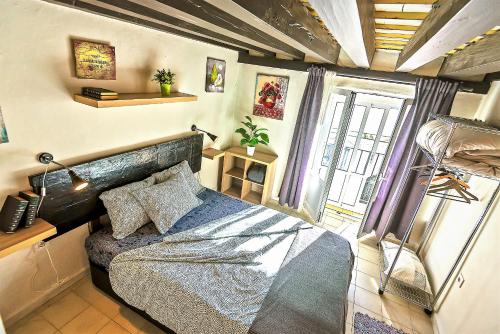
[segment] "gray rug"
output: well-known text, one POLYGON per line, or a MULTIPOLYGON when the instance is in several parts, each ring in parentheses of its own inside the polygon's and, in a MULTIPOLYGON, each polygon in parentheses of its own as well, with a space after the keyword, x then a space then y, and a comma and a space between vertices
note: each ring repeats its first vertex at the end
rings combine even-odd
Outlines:
POLYGON ((409 334, 401 330, 393 327, 381 321, 372 318, 365 314, 356 311, 354 318, 354 334, 409 334))

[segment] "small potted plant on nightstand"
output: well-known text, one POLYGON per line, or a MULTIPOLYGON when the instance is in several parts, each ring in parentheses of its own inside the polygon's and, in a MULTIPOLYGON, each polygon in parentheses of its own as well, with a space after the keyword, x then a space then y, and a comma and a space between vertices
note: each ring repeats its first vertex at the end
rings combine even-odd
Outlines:
POLYGON ((244 117, 249 121, 241 122, 248 130, 244 128, 239 128, 234 132, 241 134, 243 138, 239 141, 241 145, 247 145, 247 155, 253 156, 255 151, 255 147, 259 144, 269 145, 269 137, 267 133, 268 130, 264 128, 257 128, 257 125, 253 123, 252 119, 248 116, 244 117))
POLYGON ((174 82, 175 73, 171 72, 169 68, 167 72, 165 69, 160 69, 162 70, 157 70, 152 80, 157 82, 160 83, 161 92, 162 96, 170 96, 171 86, 174 82))

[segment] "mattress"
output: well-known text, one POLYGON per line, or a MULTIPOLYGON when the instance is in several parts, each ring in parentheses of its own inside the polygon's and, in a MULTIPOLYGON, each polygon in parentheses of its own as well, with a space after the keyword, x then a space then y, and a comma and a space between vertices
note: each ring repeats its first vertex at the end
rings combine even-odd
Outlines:
POLYGON ((204 202, 202 204, 191 211, 174 224, 172 228, 163 235, 159 233, 152 222, 142 227, 132 234, 123 239, 119 240, 113 238, 111 226, 107 226, 87 237, 85 245, 90 261, 109 270, 109 265, 114 257, 123 252, 145 246, 160 242, 166 236, 190 229, 208 222, 228 216, 241 211, 251 206, 250 204, 209 189, 207 189, 197 196, 204 202))

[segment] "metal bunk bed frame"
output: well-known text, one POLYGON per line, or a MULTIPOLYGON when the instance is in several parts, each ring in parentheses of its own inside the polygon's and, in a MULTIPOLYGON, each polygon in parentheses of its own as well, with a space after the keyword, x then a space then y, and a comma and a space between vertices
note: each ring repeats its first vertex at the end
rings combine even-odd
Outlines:
MULTIPOLYGON (((452 172, 471 175, 491 179, 498 182, 497 186, 471 231, 467 239, 444 281, 434 296, 416 287, 411 286, 394 278, 390 278, 392 273, 405 244, 408 240, 415 223, 418 212, 432 182, 428 182, 425 188, 414 212, 410 223, 400 243, 394 260, 389 264, 383 253, 383 249, 381 245, 382 237, 379 241, 379 255, 380 279, 379 294, 383 294, 386 291, 398 295, 407 300, 423 307, 426 314, 431 314, 436 304, 462 260, 474 238, 481 227, 496 197, 500 191, 500 177, 480 174, 473 171, 447 166, 442 163, 444 157, 448 146, 454 133, 457 128, 466 128, 495 135, 500 135, 500 130, 494 127, 488 126, 482 122, 456 117, 431 114, 428 120, 432 118, 437 119, 451 127, 447 138, 445 147, 436 159, 428 152, 417 144, 419 148, 430 162, 430 165, 414 166, 416 160, 419 155, 415 154, 412 161, 411 166, 406 172, 404 180, 404 186, 400 188, 397 194, 398 199, 401 195, 401 192, 405 187, 412 172, 424 168, 431 168, 430 177, 431 181, 436 171, 443 168, 452 172), (390 266, 387 276, 384 271, 390 266)), ((439 214, 443 208, 444 198, 442 198, 436 209, 430 222, 424 232, 423 238, 418 247, 416 253, 418 255, 432 233, 439 214)), ((393 218, 394 211, 392 211, 389 219, 393 218)))

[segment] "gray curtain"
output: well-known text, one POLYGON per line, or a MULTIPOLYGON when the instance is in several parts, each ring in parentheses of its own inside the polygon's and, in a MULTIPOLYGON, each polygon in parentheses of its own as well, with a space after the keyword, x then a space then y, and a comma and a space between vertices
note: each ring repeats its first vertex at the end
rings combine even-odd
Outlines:
POLYGON ((324 85, 325 68, 318 68, 313 66, 309 69, 309 73, 307 82, 302 99, 297 119, 290 149, 286 168, 283 180, 279 194, 279 203, 282 205, 287 204, 291 207, 298 208, 302 191, 308 160, 311 150, 313 138, 320 112, 324 85))
POLYGON ((414 103, 404 120, 386 169, 384 174, 384 178, 366 220, 364 231, 369 232, 375 229, 377 237, 382 237, 392 231, 401 240, 409 224, 418 204, 424 194, 425 187, 419 184, 416 171, 411 173, 406 186, 403 185, 405 174, 411 166, 412 159, 416 156, 416 164, 427 164, 425 157, 418 148, 415 140, 419 129, 427 120, 430 113, 449 115, 454 98, 458 90, 459 84, 432 78, 418 78, 416 84, 414 103))

